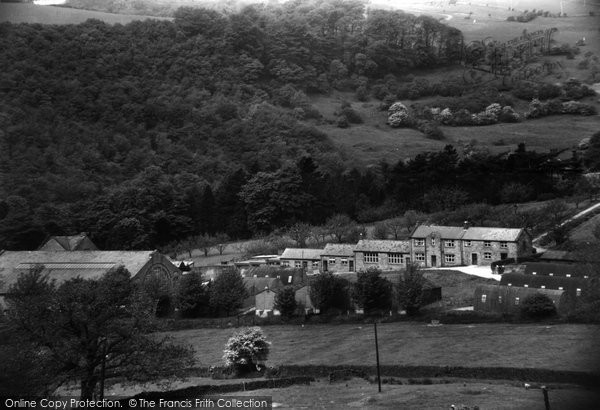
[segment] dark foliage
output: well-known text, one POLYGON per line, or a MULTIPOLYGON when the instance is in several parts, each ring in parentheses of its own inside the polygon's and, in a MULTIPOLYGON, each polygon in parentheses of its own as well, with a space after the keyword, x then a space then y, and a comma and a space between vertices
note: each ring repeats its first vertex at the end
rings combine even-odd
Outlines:
POLYGON ((285 286, 282 290, 278 292, 275 298, 275 303, 274 307, 281 312, 281 315, 286 318, 292 317, 296 313, 297 303, 295 297, 295 289, 291 286, 285 286))
POLYGON ((244 285, 242 278, 235 270, 222 272, 213 282, 210 288, 210 307, 214 315, 227 316, 233 313, 242 306, 245 298, 248 297, 248 292, 244 285))
POLYGON ((541 293, 537 293, 527 296, 523 301, 520 310, 521 315, 527 318, 538 320, 555 316, 557 312, 556 307, 551 299, 547 296, 541 293))
POLYGON ((331 273, 326 272, 319 275, 311 282, 310 293, 311 300, 315 307, 323 313, 334 311, 344 311, 350 307, 348 288, 349 285, 347 280, 335 276, 331 273))
POLYGON ((365 314, 370 314, 384 310, 390 310, 392 305, 392 284, 386 279, 380 276, 382 272, 378 269, 372 268, 364 272, 359 272, 356 283, 354 284, 352 292, 352 299, 358 306, 364 309, 365 314))

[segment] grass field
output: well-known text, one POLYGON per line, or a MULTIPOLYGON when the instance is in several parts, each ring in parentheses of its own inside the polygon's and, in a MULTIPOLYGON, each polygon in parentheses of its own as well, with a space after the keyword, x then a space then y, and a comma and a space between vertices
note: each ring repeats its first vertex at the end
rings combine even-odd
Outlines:
MULTIPOLYGON (((449 409, 451 405, 477 406, 481 409, 514 409, 541 410, 545 409, 542 391, 538 389, 525 390, 520 384, 479 382, 475 383, 460 383, 425 385, 383 385, 381 393, 377 393, 377 384, 371 384, 361 379, 353 379, 345 382, 330 384, 324 381, 313 383, 309 386, 294 386, 283 389, 256 390, 251 392, 240 392, 229 394, 235 396, 272 396, 273 403, 277 403, 277 408, 288 409, 346 409, 350 408, 365 409, 449 409)), ((565 387, 549 390, 549 401, 553 410, 574 410, 597 409, 598 394, 592 391, 574 387, 565 387)))
POLYGON ((574 241, 581 242, 596 242, 598 241, 593 234, 593 230, 596 225, 600 224, 600 215, 596 215, 573 230, 570 235, 570 239, 574 241))
POLYGON ((156 19, 167 19, 165 18, 135 15, 114 14, 96 11, 81 10, 62 7, 46 6, 40 6, 32 4, 16 3, 0 3, 0 22, 23 23, 58 24, 77 24, 82 23, 89 19, 97 19, 105 22, 109 24, 125 24, 139 20, 144 20, 149 18, 156 19))
MULTIPOLYGON (((563 370, 595 371, 600 369, 600 353, 597 348, 600 337, 600 326, 588 325, 487 324, 469 325, 445 325, 434 327, 419 323, 396 323, 381 324, 378 328, 381 364, 390 365, 427 365, 489 367, 494 366, 536 368, 563 370)), ((268 365, 371 365, 375 363, 373 328, 370 324, 354 325, 267 326, 262 329, 272 344, 268 365)), ((194 346, 199 366, 222 365, 222 350, 227 339, 236 329, 199 329, 179 331, 170 333, 178 342, 194 346)))

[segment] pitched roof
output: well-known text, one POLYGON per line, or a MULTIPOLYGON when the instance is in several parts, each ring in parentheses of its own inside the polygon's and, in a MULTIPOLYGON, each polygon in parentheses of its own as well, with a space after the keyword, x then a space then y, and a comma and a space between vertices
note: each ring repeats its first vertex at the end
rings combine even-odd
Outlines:
POLYGON ((251 296, 255 295, 265 290, 265 287, 275 291, 283 287, 283 285, 280 280, 276 278, 260 277, 255 278, 253 277, 244 277, 243 280, 245 286, 251 296))
POLYGON ((523 231, 522 229, 510 228, 484 227, 470 227, 468 228, 452 226, 426 225, 420 225, 415 230, 410 238, 425 238, 433 235, 438 236, 443 239, 452 239, 473 240, 508 241, 506 242, 516 241, 519 236, 523 231))
POLYGON ((354 254, 354 250, 356 245, 350 244, 336 244, 328 243, 322 252, 322 256, 345 256, 352 257, 354 254))
POLYGON ((97 250, 96 245, 88 238, 87 234, 83 232, 77 235, 65 236, 51 236, 38 250, 48 251, 67 250, 65 251, 84 250, 97 250))
POLYGON ((433 234, 443 239, 461 239, 466 231, 463 227, 446 226, 432 225, 419 225, 414 231, 411 236, 411 238, 425 238, 433 234))
POLYGON ((479 240, 502 241, 513 242, 517 240, 519 236, 523 231, 523 229, 518 228, 505 228, 483 227, 469 227, 466 231, 462 238, 464 240, 479 240))
POLYGON ((322 254, 323 249, 298 248, 286 248, 279 259, 293 259, 300 260, 304 259, 311 260, 319 260, 322 254))
POLYGON ((2 280, 0 291, 4 290, 16 281, 20 274, 28 271, 37 264, 45 267, 44 271, 59 283, 79 276, 88 279, 98 278, 112 268, 123 265, 134 277, 151 259, 154 251, 72 251, 68 252, 52 251, 6 251, 0 254, 0 276, 2 280))
POLYGON ((403 253, 410 253, 410 242, 407 240, 360 240, 353 251, 358 252, 380 252, 403 253))

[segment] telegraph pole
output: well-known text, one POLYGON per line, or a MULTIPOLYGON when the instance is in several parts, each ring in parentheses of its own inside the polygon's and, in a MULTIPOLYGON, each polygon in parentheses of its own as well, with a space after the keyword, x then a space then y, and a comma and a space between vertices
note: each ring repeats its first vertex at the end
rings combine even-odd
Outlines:
POLYGON ((378 392, 381 393, 381 385, 380 368, 379 355, 378 346, 377 325, 376 321, 374 324, 375 343, 376 353, 377 372, 378 386, 378 392))

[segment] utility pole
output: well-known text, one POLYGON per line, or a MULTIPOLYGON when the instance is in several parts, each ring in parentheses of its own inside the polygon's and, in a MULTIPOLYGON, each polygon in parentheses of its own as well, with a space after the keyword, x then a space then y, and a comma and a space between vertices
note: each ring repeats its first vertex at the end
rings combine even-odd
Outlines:
POLYGON ((107 339, 105 338, 102 340, 103 342, 102 357, 101 368, 99 392, 99 399, 101 402, 104 398, 104 394, 105 374, 106 359, 107 347, 107 339))
POLYGON ((381 386, 380 367, 379 356, 378 345, 377 324, 378 323, 374 322, 375 346, 376 350, 377 375, 378 383, 378 392, 381 393, 381 386))

